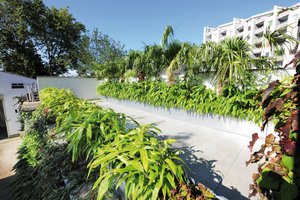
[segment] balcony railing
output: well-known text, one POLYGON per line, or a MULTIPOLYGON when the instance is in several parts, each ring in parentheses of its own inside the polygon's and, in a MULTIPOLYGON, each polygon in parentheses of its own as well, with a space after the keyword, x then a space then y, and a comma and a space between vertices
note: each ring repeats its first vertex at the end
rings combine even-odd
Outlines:
POLYGON ((244 32, 238 32, 236 35, 236 37, 240 37, 244 35, 244 32))
POLYGON ((254 34, 262 33, 264 30, 264 26, 263 26, 259 28, 257 28, 254 30, 254 34))
POLYGON ((261 47, 254 47, 252 50, 253 53, 256 54, 261 53, 262 49, 261 47))
POLYGON ((277 30, 281 29, 285 27, 287 27, 288 23, 288 21, 286 21, 281 23, 279 22, 278 21, 276 28, 277 30))

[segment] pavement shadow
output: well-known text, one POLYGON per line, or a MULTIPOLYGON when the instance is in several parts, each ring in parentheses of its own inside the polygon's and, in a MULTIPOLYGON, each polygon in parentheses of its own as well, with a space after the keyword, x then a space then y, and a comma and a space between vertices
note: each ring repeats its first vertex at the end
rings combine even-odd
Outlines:
POLYGON ((186 169, 188 176, 192 178, 197 182, 199 182, 214 191, 217 191, 217 195, 222 196, 228 199, 233 200, 247 200, 247 198, 240 193, 237 189, 233 187, 229 188, 223 185, 222 184, 223 178, 223 174, 219 171, 214 169, 216 164, 217 160, 208 160, 201 158, 202 150, 195 150, 193 146, 182 146, 184 147, 173 148, 176 150, 182 152, 179 156, 187 165, 186 169))
POLYGON ((15 177, 15 175, 7 177, 6 178, 0 179, 0 199, 3 200, 12 200, 12 199, 9 194, 9 189, 8 187, 11 182, 15 177))

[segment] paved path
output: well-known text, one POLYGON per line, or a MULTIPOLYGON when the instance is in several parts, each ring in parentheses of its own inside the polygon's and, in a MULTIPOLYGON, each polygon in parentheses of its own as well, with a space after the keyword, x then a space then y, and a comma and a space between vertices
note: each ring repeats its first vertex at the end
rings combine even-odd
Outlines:
POLYGON ((178 140, 172 147, 180 148, 183 152, 182 157, 194 173, 189 172, 190 176, 207 186, 217 194, 225 197, 231 200, 235 200, 248 199, 249 188, 249 184, 252 183, 252 174, 257 171, 257 165, 253 165, 245 166, 245 162, 249 159, 250 155, 249 149, 247 147, 251 138, 249 137, 200 126, 190 123, 161 116, 156 114, 130 108, 109 102, 101 101, 98 104, 106 108, 111 108, 117 112, 120 112, 132 117, 141 124, 155 123, 155 124, 162 132, 161 138, 172 138, 178 140))
POLYGON ((0 140, 0 199, 3 200, 10 200, 6 187, 13 178, 14 173, 12 170, 13 167, 17 161, 17 154, 16 156, 17 151, 17 147, 22 143, 22 139, 19 137, 15 138, 7 139, 0 140))

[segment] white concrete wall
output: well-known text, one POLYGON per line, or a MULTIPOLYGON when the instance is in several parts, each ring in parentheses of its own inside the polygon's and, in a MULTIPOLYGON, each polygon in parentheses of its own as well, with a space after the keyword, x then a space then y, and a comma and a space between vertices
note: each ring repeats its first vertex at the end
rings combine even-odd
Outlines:
POLYGON ((238 118, 227 117, 210 114, 198 114, 193 111, 186 111, 182 109, 178 108, 170 108, 166 109, 162 107, 156 107, 147 103, 142 103, 137 101, 123 100, 116 99, 108 97, 101 96, 100 99, 101 101, 113 103, 119 105, 128 107, 146 112, 153 113, 170 118, 183 121, 189 122, 198 125, 211 128, 229 132, 244 136, 251 137, 254 132, 258 133, 260 138, 264 138, 270 131, 274 130, 274 125, 270 122, 266 127, 264 132, 261 131, 259 126, 253 122, 246 119, 244 120, 236 119, 238 118))
POLYGON ((30 84, 35 83, 36 85, 36 80, 18 75, 13 74, 4 72, 0 72, 0 97, 3 101, 4 115, 5 113, 7 131, 8 137, 10 137, 19 133, 20 131, 21 125, 18 121, 19 113, 15 113, 16 103, 19 101, 13 97, 17 96, 26 95, 28 91, 27 90, 27 84, 30 84), (22 83, 24 84, 24 88, 18 88, 12 89, 11 84, 14 83, 22 83))
POLYGON ((39 76, 37 79, 39 91, 47 87, 53 87, 59 89, 63 88, 68 89, 69 89, 79 98, 91 99, 95 99, 99 98, 99 97, 96 90, 97 88, 101 83, 101 81, 97 80, 94 78, 80 78, 60 77, 46 77, 39 76))

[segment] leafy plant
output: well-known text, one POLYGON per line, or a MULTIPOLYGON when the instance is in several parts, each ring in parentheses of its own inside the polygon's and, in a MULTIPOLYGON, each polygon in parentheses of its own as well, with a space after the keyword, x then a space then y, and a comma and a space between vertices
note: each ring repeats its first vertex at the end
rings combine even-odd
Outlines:
POLYGON ((159 141, 156 136, 158 129, 151 125, 141 126, 132 119, 111 110, 106 110, 85 100, 76 98, 69 90, 48 88, 41 92, 41 103, 38 109, 34 112, 30 121, 30 127, 25 136, 24 141, 18 152, 19 161, 14 168, 16 172, 17 177, 11 186, 14 199, 21 199, 96 199, 108 199, 112 197, 112 191, 125 181, 126 185, 126 196, 131 199, 160 199, 171 198, 171 191, 179 184, 186 184, 186 174, 182 164, 182 160, 176 156, 180 153, 171 149, 170 144, 176 140, 159 141))
POLYGON ((186 183, 185 174, 183 166, 174 162, 176 160, 183 162, 177 155, 178 153, 169 148, 169 144, 176 141, 174 140, 165 140, 162 144, 148 133, 153 126, 145 125, 147 126, 141 126, 131 131, 124 135, 120 134, 116 135, 113 142, 99 149, 94 159, 90 164, 90 169, 92 169, 100 166, 100 176, 94 186, 95 188, 100 182, 98 198, 101 199, 110 186, 116 184, 116 189, 124 180, 126 183, 126 188, 125 192, 126 198, 133 199, 152 199, 165 198, 170 196, 170 191, 175 187, 177 183, 186 183))
POLYGON ((193 84, 192 82, 176 82, 171 87, 164 83, 159 81, 147 81, 140 83, 104 83, 97 88, 98 95, 119 99, 136 100, 134 101, 145 102, 157 106, 168 108, 174 107, 181 108, 185 110, 192 110, 201 114, 206 114, 210 113, 221 116, 228 116, 236 118, 252 120, 259 124, 259 118, 262 113, 262 109, 257 109, 255 108, 259 101, 259 99, 253 100, 257 91, 251 90, 242 91, 237 87, 233 85, 229 85, 225 87, 221 95, 217 96, 215 92, 202 85, 193 84))
POLYGON ((213 193, 209 191, 206 187, 199 183, 200 184, 190 184, 186 185, 182 184, 177 185, 176 188, 171 191, 172 197, 169 199, 176 200, 187 200, 185 199, 194 200, 211 200, 216 199, 216 198, 213 193))
MULTIPOLYGON (((262 143, 260 150, 253 153, 246 165, 264 160, 264 161, 259 164, 258 173, 254 174, 253 177, 254 184, 250 185, 251 193, 249 197, 259 194, 261 198, 266 199, 287 199, 285 200, 299 199, 300 175, 299 167, 300 162, 299 157, 299 150, 297 147, 296 149, 299 132, 299 93, 300 75, 296 74, 291 85, 283 85, 278 81, 270 82, 268 88, 259 91, 258 95, 262 94, 262 101, 258 104, 264 108, 262 130, 263 130, 268 122, 272 119, 275 121, 275 130, 276 134, 270 134, 266 137, 264 145, 262 143)), ((249 149, 252 151, 253 146, 258 138, 257 132, 251 137, 253 138, 249 145, 249 149)))

